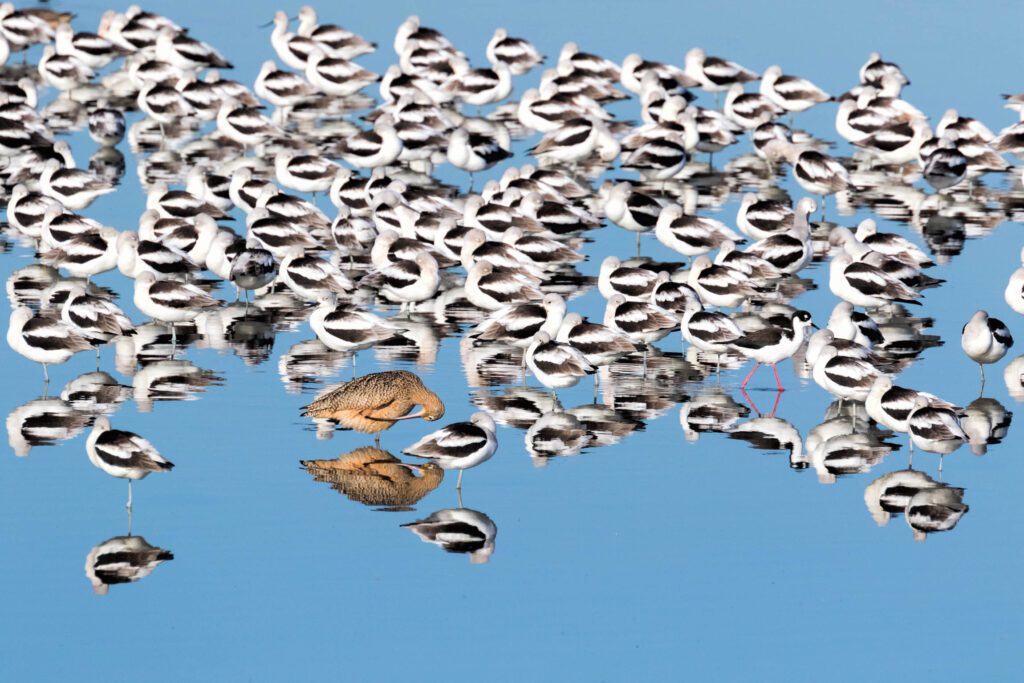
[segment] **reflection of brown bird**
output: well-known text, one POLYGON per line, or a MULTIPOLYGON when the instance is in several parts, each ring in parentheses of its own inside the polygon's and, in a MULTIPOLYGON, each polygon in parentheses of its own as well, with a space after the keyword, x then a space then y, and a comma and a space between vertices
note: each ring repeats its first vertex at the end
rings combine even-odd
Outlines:
POLYGON ((405 464, 383 449, 368 446, 359 448, 334 460, 307 460, 299 462, 313 475, 315 480, 332 484, 332 488, 345 495, 351 500, 370 506, 400 507, 413 505, 440 485, 445 473, 436 463, 428 463, 422 466, 405 464), (415 476, 414 471, 420 472, 422 476, 415 476))
POLYGON ((302 415, 316 418, 334 420, 346 428, 362 432, 376 434, 375 443, 379 444, 379 433, 391 427, 396 421, 421 417, 428 421, 433 421, 442 417, 445 411, 443 403, 437 395, 425 387, 415 374, 405 371, 388 371, 362 376, 344 384, 304 407, 302 415), (408 412, 416 405, 422 406, 421 410, 412 414, 408 412))

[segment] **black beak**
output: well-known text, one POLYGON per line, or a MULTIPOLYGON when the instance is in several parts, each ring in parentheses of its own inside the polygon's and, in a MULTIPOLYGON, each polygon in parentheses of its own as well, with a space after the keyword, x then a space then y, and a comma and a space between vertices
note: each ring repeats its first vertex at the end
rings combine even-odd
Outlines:
POLYGON ((811 327, 812 327, 817 330, 818 330, 822 329, 817 325, 815 323, 811 322, 811 327))

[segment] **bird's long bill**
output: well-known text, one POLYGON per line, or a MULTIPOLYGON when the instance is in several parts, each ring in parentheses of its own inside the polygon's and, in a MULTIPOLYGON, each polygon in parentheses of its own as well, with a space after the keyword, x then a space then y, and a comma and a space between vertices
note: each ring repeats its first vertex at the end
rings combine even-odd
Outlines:
POLYGON ((414 413, 405 416, 392 418, 385 418, 391 421, 397 421, 418 418, 424 416, 425 410, 421 408, 420 410, 414 413))
POLYGON ((422 466, 408 463, 398 463, 399 466, 406 468, 410 470, 419 474, 422 474, 422 466))

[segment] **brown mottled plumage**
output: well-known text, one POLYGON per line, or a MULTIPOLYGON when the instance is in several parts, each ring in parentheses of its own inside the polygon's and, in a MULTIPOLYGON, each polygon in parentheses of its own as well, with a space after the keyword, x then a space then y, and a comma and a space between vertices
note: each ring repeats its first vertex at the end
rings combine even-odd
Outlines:
POLYGON ((334 420, 346 428, 366 433, 375 433, 379 444, 379 432, 386 430, 399 420, 421 417, 430 422, 442 417, 445 411, 443 403, 435 393, 426 388, 415 374, 405 371, 387 371, 367 375, 354 379, 318 398, 303 409, 302 415, 316 418, 334 420), (408 413, 416 405, 422 406, 421 410, 413 414, 408 413))
POLYGON ((436 463, 428 463, 422 466, 405 464, 388 452, 378 448, 368 446, 359 448, 334 460, 308 460, 300 462, 313 476, 316 481, 330 483, 334 489, 356 502, 372 506, 400 507, 413 505, 440 485, 445 473, 436 463), (421 476, 414 475, 413 470, 421 472, 421 476))

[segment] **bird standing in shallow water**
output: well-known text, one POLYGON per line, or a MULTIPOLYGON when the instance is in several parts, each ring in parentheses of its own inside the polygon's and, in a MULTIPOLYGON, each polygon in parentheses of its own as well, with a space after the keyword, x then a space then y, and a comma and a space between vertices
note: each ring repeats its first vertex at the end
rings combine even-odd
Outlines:
POLYGON ((345 428, 361 432, 375 434, 375 443, 379 445, 380 432, 390 428, 396 421, 421 417, 428 421, 434 421, 443 417, 445 410, 443 402, 435 393, 425 387, 419 377, 409 371, 387 371, 366 375, 347 382, 304 407, 302 415, 320 419, 335 420, 345 428), (410 409, 419 404, 422 409, 409 415, 410 409))
POLYGON ((132 480, 142 479, 152 472, 169 471, 175 466, 165 459, 148 440, 134 433, 113 429, 106 415, 96 418, 93 429, 86 442, 86 449, 91 463, 111 476, 129 479, 127 508, 132 508, 132 480))
POLYGON ((496 426, 494 419, 488 413, 480 411, 474 414, 470 421, 454 423, 424 437, 403 451, 408 455, 431 459, 444 469, 458 469, 459 473, 456 488, 461 491, 461 480, 464 469, 475 467, 491 458, 497 449, 496 426))
POLYGON ((965 353, 973 360, 979 364, 981 375, 981 385, 984 389, 984 365, 999 362, 1013 345, 1013 339, 1006 325, 1000 320, 989 317, 986 311, 980 310, 975 313, 962 330, 961 345, 965 353))

